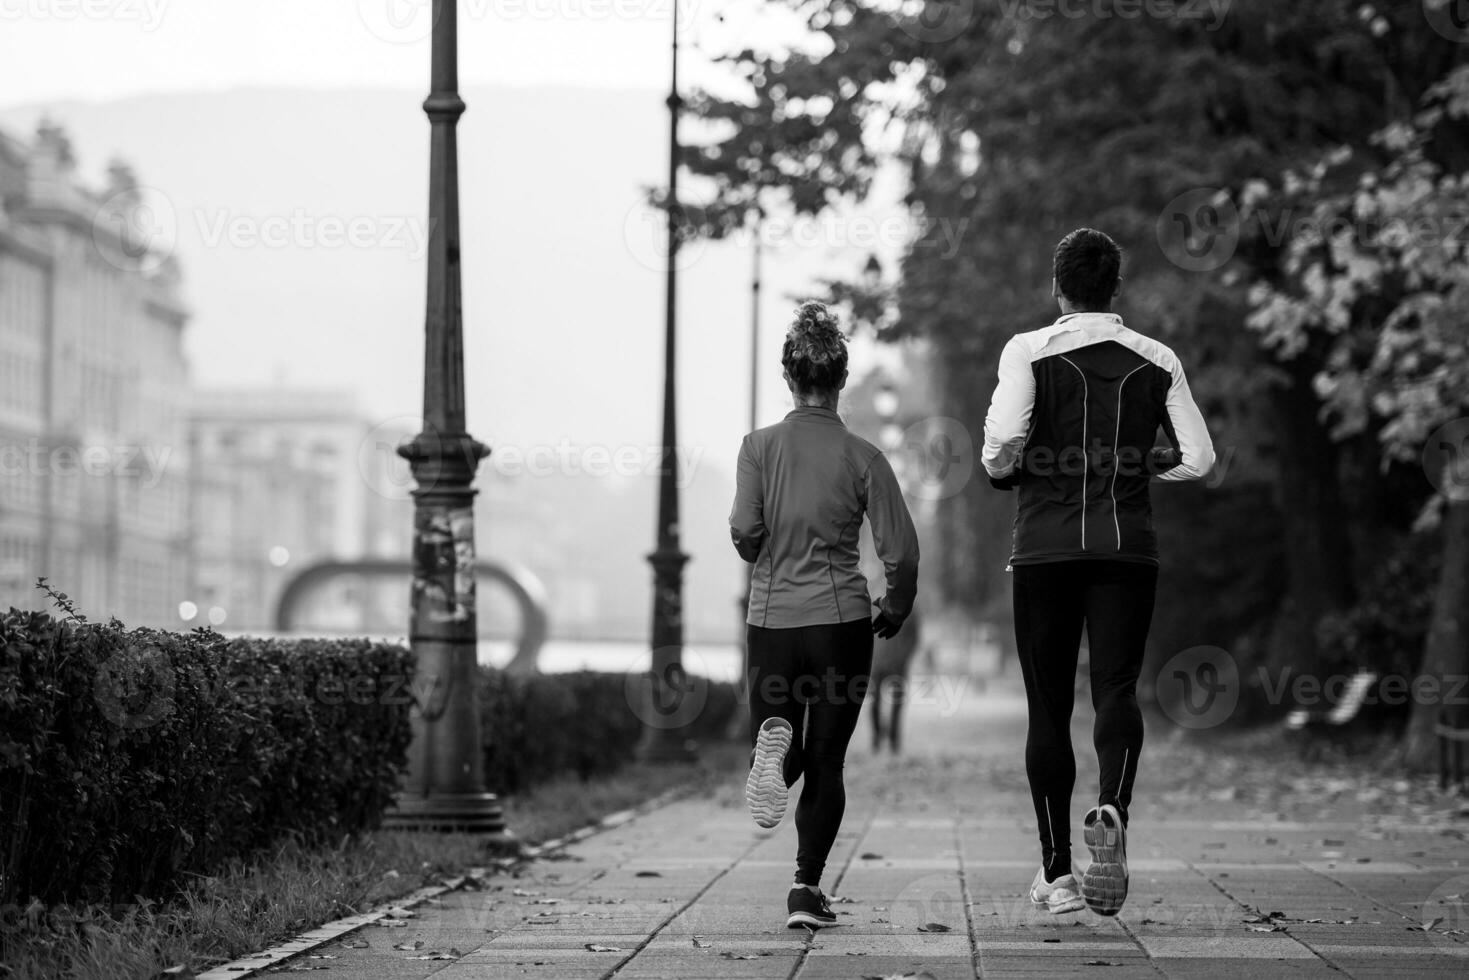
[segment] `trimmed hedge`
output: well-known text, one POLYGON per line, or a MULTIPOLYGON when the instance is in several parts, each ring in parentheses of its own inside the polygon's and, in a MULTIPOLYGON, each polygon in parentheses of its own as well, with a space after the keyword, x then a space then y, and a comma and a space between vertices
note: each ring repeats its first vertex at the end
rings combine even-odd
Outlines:
MULTIPOLYGON (((480 707, 486 781, 494 793, 516 793, 554 776, 572 771, 584 779, 612 772, 632 760, 644 727, 634 708, 641 687, 626 674, 588 671, 553 674, 519 675, 481 667, 480 707)), ((702 705, 679 735, 697 741, 723 740, 738 702, 732 683, 698 681, 694 690, 702 705)))
POLYGON ((411 660, 407 649, 361 640, 228 640, 206 630, 174 634, 11 610, 0 624, 0 904, 30 899, 114 903, 166 893, 186 874, 207 874, 290 835, 311 844, 374 827, 396 789, 411 735, 408 688, 411 660))
MULTIPOLYGON (((166 896, 186 875, 207 875, 289 837, 309 845, 376 828, 400 783, 411 738, 412 654, 403 647, 360 640, 227 639, 207 630, 170 633, 13 610, 0 617, 0 905, 31 901, 115 904, 166 896)), ((625 674, 590 672, 524 676, 482 667, 480 695, 487 781, 495 791, 512 794, 569 771, 585 779, 613 772, 632 758, 644 728, 634 708, 641 686, 625 674)), ((697 710, 679 734, 699 741, 723 738, 738 704, 733 684, 697 682, 697 710)))

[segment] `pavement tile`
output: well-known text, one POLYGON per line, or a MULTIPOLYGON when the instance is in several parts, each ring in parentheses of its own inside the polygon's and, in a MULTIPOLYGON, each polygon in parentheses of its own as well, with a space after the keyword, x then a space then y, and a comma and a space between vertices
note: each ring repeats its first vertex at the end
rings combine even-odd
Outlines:
MULTIPOLYGON (((1405 825, 1372 837, 1356 823, 1281 820, 1214 797, 1183 814, 1140 809, 1132 828, 1132 894, 1120 917, 1104 918, 1084 912, 1056 917, 1031 907, 1026 895, 1038 860, 1030 803, 1014 759, 1005 778, 897 795, 881 792, 908 762, 874 758, 858 745, 849 766, 849 807, 824 879, 841 927, 814 933, 783 928, 797 840, 791 817, 773 831, 760 831, 729 798, 683 800, 571 845, 555 860, 540 860, 480 891, 447 894, 399 928, 369 927, 346 938, 370 944, 359 949, 340 941, 322 949, 333 980, 464 980, 517 976, 570 980, 776 980, 928 975, 938 979, 986 977, 1175 977, 1190 980, 1408 976, 1418 980, 1469 976, 1469 947, 1412 928, 1438 888, 1469 871, 1459 865, 1463 843, 1405 825), (456 961, 415 961, 392 945, 405 940, 464 954, 456 961), (1247 922, 1248 917, 1277 912, 1270 922, 1247 922), (590 952, 587 943, 613 947, 612 952, 590 952), (950 931, 918 931, 933 922, 950 931)), ((910 745, 948 744, 992 759, 1023 745, 1023 707, 990 693, 967 700, 952 718, 910 714, 910 745)), ((1078 712, 1078 792, 1071 816, 1077 868, 1089 860, 1079 834, 1081 816, 1097 775, 1079 734, 1090 721, 1078 712)), ((1143 772, 1138 799, 1148 798, 1167 776, 1143 772)))

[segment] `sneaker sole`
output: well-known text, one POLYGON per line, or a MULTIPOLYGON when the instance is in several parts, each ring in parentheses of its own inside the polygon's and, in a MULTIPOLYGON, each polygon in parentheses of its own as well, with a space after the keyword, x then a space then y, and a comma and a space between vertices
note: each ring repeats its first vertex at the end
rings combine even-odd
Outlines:
POLYGON ((782 820, 788 805, 788 788, 784 780, 783 761, 790 747, 793 733, 789 726, 777 726, 770 728, 762 728, 758 735, 755 760, 748 776, 746 788, 746 801, 751 815, 759 827, 767 829, 776 827, 782 820))
POLYGON ((820 918, 812 914, 803 912, 789 914, 787 922, 787 928, 800 928, 804 927, 818 929, 835 925, 835 919, 828 920, 820 918))
POLYGON ((1129 881, 1125 851, 1124 830, 1119 827, 1106 827, 1099 816, 1096 821, 1084 827, 1084 840, 1092 855, 1092 862, 1082 876, 1081 890, 1086 906, 1096 913, 1105 916, 1116 916, 1127 898, 1129 881))
POLYGON ((1032 895, 1030 900, 1034 908, 1056 915, 1078 912, 1086 908, 1086 901, 1079 896, 1053 908, 1047 901, 1037 899, 1032 895))

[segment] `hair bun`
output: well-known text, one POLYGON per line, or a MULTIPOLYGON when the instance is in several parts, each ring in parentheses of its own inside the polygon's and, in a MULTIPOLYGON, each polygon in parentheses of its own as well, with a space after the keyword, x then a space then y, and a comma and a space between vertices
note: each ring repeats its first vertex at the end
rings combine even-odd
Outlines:
POLYGON ((845 337, 841 329, 838 316, 823 303, 814 300, 802 303, 795 312, 795 318, 787 333, 782 352, 782 364, 799 391, 838 388, 846 372, 848 356, 845 337))

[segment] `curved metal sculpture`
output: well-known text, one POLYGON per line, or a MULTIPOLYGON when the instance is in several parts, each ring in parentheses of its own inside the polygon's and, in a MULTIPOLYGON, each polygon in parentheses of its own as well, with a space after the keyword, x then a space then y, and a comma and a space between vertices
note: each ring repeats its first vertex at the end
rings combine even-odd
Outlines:
MULTIPOLYGON (((477 579, 496 582, 505 588, 516 601, 521 614, 520 631, 516 652, 504 669, 516 673, 535 673, 538 669, 538 657, 547 637, 549 628, 544 585, 534 574, 521 567, 478 559, 474 566, 477 579)), ((286 583, 276 606, 275 629, 281 632, 291 632, 296 613, 311 591, 328 581, 341 576, 395 577, 406 581, 413 576, 409 559, 370 559, 326 560, 305 567, 286 583)))

